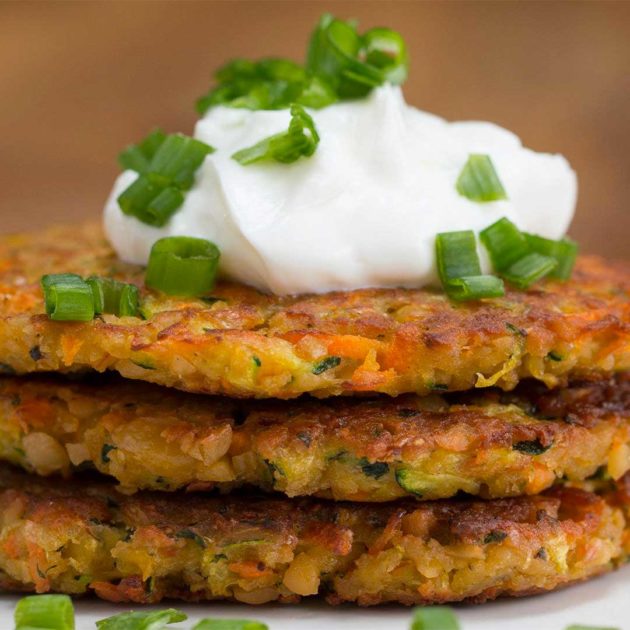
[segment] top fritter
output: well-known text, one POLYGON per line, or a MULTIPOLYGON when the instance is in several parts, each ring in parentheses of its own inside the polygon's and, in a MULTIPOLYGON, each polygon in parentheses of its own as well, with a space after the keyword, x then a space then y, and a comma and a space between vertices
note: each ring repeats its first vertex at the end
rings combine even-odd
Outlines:
POLYGON ((307 392, 319 397, 375 391, 392 395, 496 386, 511 390, 521 378, 533 377, 555 387, 574 377, 598 377, 630 368, 630 269, 627 264, 608 264, 597 258, 581 258, 570 282, 544 281, 528 291, 508 291, 505 297, 460 304, 452 302, 443 293, 426 290, 381 289, 287 297, 262 295, 253 289, 231 284, 217 284, 212 298, 188 299, 167 297, 144 288, 144 269, 119 262, 97 226, 58 228, 38 234, 9 237, 0 240, 0 369, 8 374, 39 371, 116 370, 124 376, 196 392, 219 393, 233 396, 291 398, 307 392), (144 318, 102 314, 87 322, 51 321, 46 314, 40 280, 43 274, 63 273, 114 278, 140 286, 140 311, 144 318))

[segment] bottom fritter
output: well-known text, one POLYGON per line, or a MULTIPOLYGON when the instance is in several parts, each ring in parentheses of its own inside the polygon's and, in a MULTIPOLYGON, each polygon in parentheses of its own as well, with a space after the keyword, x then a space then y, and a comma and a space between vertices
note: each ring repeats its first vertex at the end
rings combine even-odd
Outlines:
POLYGON ((140 493, 130 497, 119 493, 110 484, 87 479, 82 485, 32 477, 0 467, 0 587, 11 590, 81 594, 92 592, 107 600, 152 603, 168 597, 189 600, 232 599, 256 605, 270 601, 295 602, 302 596, 322 594, 332 603, 351 601, 364 605, 392 602, 407 604, 469 600, 478 602, 504 595, 521 595, 547 591, 612 570, 630 551, 627 514, 630 502, 629 477, 600 495, 574 488, 557 488, 543 495, 490 501, 454 500, 423 503, 408 501, 384 505, 364 505, 308 499, 289 501, 282 498, 140 493))

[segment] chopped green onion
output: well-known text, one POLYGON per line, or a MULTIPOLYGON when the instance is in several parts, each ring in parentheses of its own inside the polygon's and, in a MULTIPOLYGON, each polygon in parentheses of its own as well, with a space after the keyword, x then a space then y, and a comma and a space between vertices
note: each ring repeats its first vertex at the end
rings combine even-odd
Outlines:
POLYGON ((469 301, 484 298, 502 297, 505 293, 504 282, 499 278, 492 275, 477 275, 479 276, 464 277, 451 280, 448 285, 447 294, 453 299, 457 301, 469 301))
POLYGON ((179 236, 162 238, 153 245, 149 258, 145 281, 148 287, 159 290, 169 295, 190 296, 201 296, 211 291, 215 283, 220 255, 219 249, 211 242, 203 239, 179 236))
POLYGON ((456 231, 437 234, 436 244, 438 271, 443 283, 457 278, 481 275, 481 269, 476 247, 475 233, 471 231, 456 231))
POLYGON ((571 625, 566 628, 566 630, 620 630, 619 628, 607 627, 595 626, 575 625, 571 625))
POLYGON ((477 254, 475 237, 472 230, 437 234, 436 250, 438 273, 446 292, 450 298, 460 301, 467 301, 490 297, 499 297, 505 294, 502 281, 494 276, 482 275, 479 259, 477 254))
POLYGON ((98 277, 91 277, 86 280, 92 291, 94 299, 94 309, 96 314, 105 313, 109 313, 121 317, 128 316, 137 317, 139 308, 139 289, 134 285, 121 282, 113 279, 98 277))
POLYGON ((229 619, 203 619, 194 626, 191 630, 268 630, 268 626, 261 622, 249 620, 229 619))
POLYGON ((336 19, 331 14, 325 14, 312 34, 307 55, 307 71, 314 75, 323 77, 335 90, 341 99, 365 97, 374 87, 381 85, 386 81, 397 84, 402 83, 407 75, 408 58, 405 43, 399 34, 389 29, 379 28, 370 30, 362 36, 357 33, 356 24, 336 19))
POLYGON ((203 142, 181 134, 173 134, 168 136, 160 146, 150 163, 150 171, 166 178, 170 184, 184 190, 188 189, 193 185, 195 173, 202 163, 207 155, 213 152, 213 148, 203 142))
POLYGON ((188 190, 194 183, 195 173, 207 155, 215 149, 198 140, 179 134, 165 136, 159 132, 162 136, 148 137, 144 142, 148 143, 145 149, 129 150, 121 155, 121 160, 129 169, 133 163, 140 176, 118 196, 117 201, 123 213, 135 217, 144 223, 158 227, 164 226, 184 202, 184 195, 182 191, 188 190), (146 158, 146 163, 141 164, 141 157, 146 158))
POLYGON ((133 170, 139 173, 147 172, 150 162, 158 149, 167 137, 160 129, 154 129, 149 135, 136 145, 129 145, 119 156, 119 162, 123 169, 133 170))
POLYGON ((555 259, 548 256, 544 256, 535 252, 526 255, 502 272, 503 277, 512 284, 520 289, 526 289, 534 283, 546 276, 556 268, 558 263, 555 259))
POLYGON ((577 243, 567 238, 559 240, 554 240, 531 234, 525 233, 525 237, 531 250, 537 253, 554 258, 558 263, 557 267, 548 275, 551 277, 562 280, 569 280, 577 257, 578 249, 577 243))
POLYGON ((187 615, 182 612, 175 609, 167 609, 159 611, 133 612, 122 613, 96 622, 96 626, 98 630, 161 630, 167 625, 187 620, 187 615))
POLYGON ((488 155, 478 154, 471 154, 461 171, 456 183, 456 188, 459 194, 473 201, 480 202, 485 202, 508 199, 506 193, 496 172, 492 162, 488 155))
POLYGON ((45 307, 46 312, 51 320, 60 321, 91 321, 94 317, 94 302, 91 288, 81 277, 75 274, 54 274, 42 276, 41 285, 44 293, 45 307))
POLYGON ((332 88, 322 79, 318 77, 310 77, 306 82, 300 94, 294 99, 296 103, 314 109, 320 109, 326 106, 330 105, 338 100, 336 95, 332 88))
POLYGON ((408 56, 405 42, 401 35, 397 32, 387 28, 372 28, 363 35, 363 43, 366 63, 382 69, 386 80, 393 84, 401 84, 407 79, 408 65, 408 56))
POLYGON ((69 596, 65 595, 44 594, 29 596, 20 599, 16 605, 14 613, 15 630, 74 630, 75 624, 73 604, 69 596))
POLYGON ((577 245, 568 239, 555 241, 534 235, 523 233, 507 218, 503 218, 481 231, 480 238, 488 250, 494 269, 518 288, 525 289, 541 278, 549 276, 565 280, 569 278, 577 255, 577 245))
POLYGON ((480 239, 487 249, 489 253, 494 269, 499 272, 506 270, 514 263, 529 253, 530 249, 528 242, 523 233, 507 218, 502 218, 480 232, 480 239))
POLYGON ((266 59, 256 62, 239 59, 229 62, 214 75, 219 85, 197 101, 197 109, 202 115, 210 108, 218 105, 255 110, 263 109, 270 110, 287 108, 294 102, 313 108, 321 108, 338 100, 335 91, 320 77, 308 76, 302 66, 285 59, 266 59))
POLYGON ((287 131, 266 138, 252 146, 234 153, 231 157, 242 165, 246 165, 265 160, 273 160, 283 163, 291 163, 303 156, 312 156, 320 140, 312 118, 300 105, 294 104, 291 108, 291 120, 287 131))
POLYGON ((411 626, 411 630, 459 630, 460 628, 456 615, 450 608, 443 606, 429 606, 431 607, 417 608, 413 611, 413 617, 411 626))
POLYGON ((175 188, 175 194, 167 179, 160 175, 153 173, 148 173, 139 176, 133 183, 120 194, 117 200, 122 212, 127 215, 134 216, 144 223, 157 227, 161 227, 167 223, 175 212, 182 204, 184 199, 182 194, 175 188))

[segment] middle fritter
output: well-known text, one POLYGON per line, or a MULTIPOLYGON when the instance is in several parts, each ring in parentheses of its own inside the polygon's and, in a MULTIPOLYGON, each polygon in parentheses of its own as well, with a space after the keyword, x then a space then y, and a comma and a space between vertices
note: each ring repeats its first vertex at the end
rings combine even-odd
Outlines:
POLYGON ((87 464, 118 479, 123 491, 228 488, 247 484, 292 495, 314 495, 342 500, 384 502, 410 494, 422 499, 448 498, 461 491, 486 498, 505 497, 539 493, 561 478, 579 482, 598 472, 619 479, 630 467, 630 377, 626 374, 609 381, 577 383, 565 389, 550 391, 536 383, 523 383, 512 393, 489 390, 471 393, 398 398, 277 401, 242 401, 188 394, 116 378, 94 384, 53 379, 0 379, 0 457, 42 475, 60 472, 67 474, 87 464))

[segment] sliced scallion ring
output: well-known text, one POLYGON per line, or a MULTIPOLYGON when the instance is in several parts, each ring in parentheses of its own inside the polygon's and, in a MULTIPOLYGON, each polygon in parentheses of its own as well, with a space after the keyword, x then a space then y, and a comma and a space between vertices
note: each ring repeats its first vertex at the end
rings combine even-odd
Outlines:
POLYGON ((44 294, 46 312, 51 320, 58 321, 91 321, 94 317, 94 302, 91 288, 81 277, 75 274, 50 274, 42 277, 41 284, 44 294))
POLYGON ((490 158, 488 155, 480 154, 471 154, 461 171, 456 183, 456 188, 459 194, 475 202, 487 202, 507 199, 506 193, 490 158))
POLYGON ((17 602, 14 612, 15 630, 39 629, 60 630, 74 630, 75 626, 74 610, 71 598, 67 595, 49 594, 44 594, 24 597, 17 602))
POLYGON ((113 279, 93 276, 87 279, 87 283, 90 287, 92 291, 94 299, 94 309, 96 314, 105 313, 113 314, 119 317, 129 316, 134 317, 138 317, 139 305, 139 290, 135 285, 122 282, 113 279))
POLYGON ((167 625, 187 620, 187 615, 180 611, 173 608, 169 609, 153 611, 125 612, 97 621, 96 626, 97 630, 162 630, 167 625))
POLYGON ((550 272, 549 276, 561 280, 569 280, 577 257, 578 249, 577 243, 567 237, 560 240, 554 240, 531 234, 525 233, 524 235, 531 250, 539 254, 554 258, 558 263, 556 268, 550 272))
POLYGON ((503 277, 519 289, 526 289, 534 283, 548 275, 557 267, 558 263, 554 258, 533 252, 528 254, 514 263, 507 269, 502 272, 503 277))
POLYGON ((448 296, 452 299, 459 301, 466 301, 484 298, 497 297, 504 295, 504 289, 503 282, 497 277, 482 274, 479 259, 477 252, 475 234, 471 231, 458 231, 438 234, 436 240, 436 252, 438 273, 443 286, 448 296))
POLYGON ((196 172, 203 162, 206 156, 214 151, 212 147, 200 141, 181 134, 172 134, 167 136, 156 130, 138 145, 130 147, 118 157, 123 166, 137 171, 140 176, 118 196, 117 201, 122 212, 152 226, 163 227, 184 202, 184 192, 193 185, 196 172))
POLYGON ((146 272, 145 283, 149 287, 170 295, 198 297, 210 292, 214 286, 218 269, 220 254, 219 249, 212 242, 202 239, 190 237, 177 236, 163 238, 157 241, 152 247, 146 272))
POLYGON ((166 138, 166 136, 160 129, 156 129, 140 142, 136 145, 129 145, 119 156, 119 163, 123 169, 133 170, 139 173, 147 172, 151 161, 159 148, 166 138))
POLYGON ((416 608, 413 612, 413 617, 411 626, 411 630, 460 630, 460 625, 454 612, 450 608, 443 606, 428 606, 430 607, 416 608))
POLYGON ((504 217, 480 232, 480 240, 485 246, 489 253, 494 269, 499 272, 506 270, 514 263, 526 255, 530 252, 530 247, 524 234, 508 219, 504 217))

